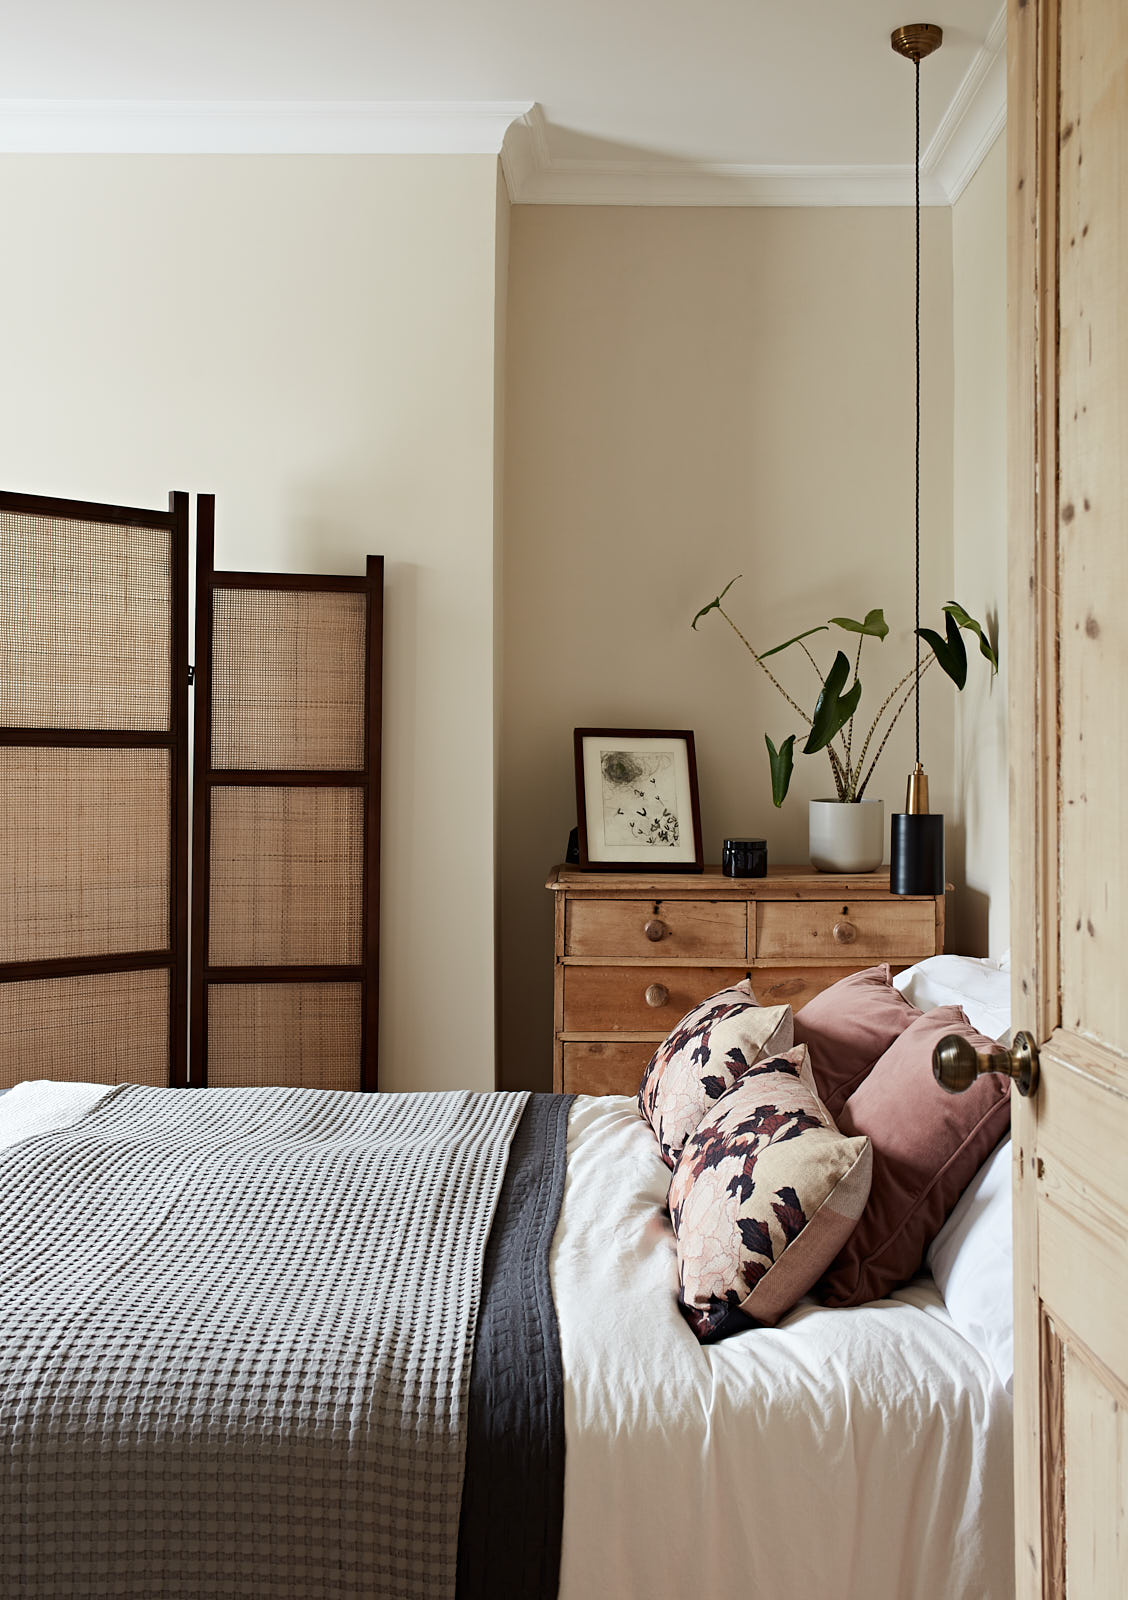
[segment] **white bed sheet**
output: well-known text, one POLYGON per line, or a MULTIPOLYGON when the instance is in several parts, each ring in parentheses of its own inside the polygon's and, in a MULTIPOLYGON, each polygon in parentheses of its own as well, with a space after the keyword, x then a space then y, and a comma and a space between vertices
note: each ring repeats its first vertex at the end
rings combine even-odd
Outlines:
POLYGON ((851 1310, 830 1310, 804 1302, 776 1329, 751 1329, 708 1348, 700 1346, 677 1310, 674 1240, 664 1205, 669 1176, 631 1098, 579 1097, 570 1119, 568 1176, 550 1263, 564 1364, 567 1444, 561 1600, 670 1600, 739 1594, 763 1600, 1005 1600, 1013 1594, 1012 1404, 991 1366, 953 1327, 931 1278, 921 1278, 888 1300, 851 1310))

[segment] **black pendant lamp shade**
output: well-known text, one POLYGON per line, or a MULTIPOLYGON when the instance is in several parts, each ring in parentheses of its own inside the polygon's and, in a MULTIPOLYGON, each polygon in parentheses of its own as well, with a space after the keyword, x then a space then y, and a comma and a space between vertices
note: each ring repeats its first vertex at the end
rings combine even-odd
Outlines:
POLYGON ((892 893, 903 895, 935 895, 943 892, 945 881, 945 854, 944 819, 942 814, 894 813, 891 819, 891 850, 890 887, 892 893))
POLYGON ((920 60, 941 46, 943 30, 932 24, 917 24, 895 29, 891 37, 892 49, 915 63, 915 247, 916 253, 915 298, 915 577, 916 675, 915 680, 916 766, 909 778, 905 811, 891 816, 890 889, 895 894, 937 896, 945 891, 944 816, 928 812, 928 780, 920 761, 920 718, 919 695, 920 661, 920 366, 920 60))

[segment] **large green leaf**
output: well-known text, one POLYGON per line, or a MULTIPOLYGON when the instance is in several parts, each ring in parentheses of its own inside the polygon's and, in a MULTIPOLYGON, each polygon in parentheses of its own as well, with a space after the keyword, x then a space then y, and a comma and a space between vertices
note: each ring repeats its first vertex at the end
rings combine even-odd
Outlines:
POLYGON ((996 650, 980 625, 959 603, 952 601, 943 606, 943 611, 954 619, 958 626, 974 633, 979 639, 980 652, 991 664, 993 672, 998 671, 998 659, 996 650))
POLYGON ((843 652, 839 651, 825 681, 815 706, 811 732, 803 749, 808 755, 825 748, 855 712, 861 696, 861 684, 858 678, 846 694, 841 692, 850 671, 850 664, 843 652))
POLYGON ((882 640, 890 633, 881 608, 876 608, 868 611, 863 622, 844 617, 834 617, 829 620, 831 624, 836 625, 847 631, 877 638, 882 640))
POLYGON ((728 583, 718 596, 699 610, 693 619, 691 626, 696 629, 698 621, 713 609, 719 609, 722 600, 732 586, 742 575, 738 574, 728 583))
POLYGON ((807 637, 822 631, 827 631, 827 625, 820 625, 795 636, 768 651, 759 654, 758 659, 762 661, 781 652, 793 644, 807 637))
POLYGON ((940 666, 961 691, 965 685, 967 674, 967 660, 966 651, 957 622, 945 608, 946 639, 942 638, 935 630, 924 628, 917 629, 918 634, 932 649, 940 666))
POLYGON ((773 802, 777 808, 781 806, 786 796, 793 770, 795 735, 789 735, 777 750, 770 737, 765 734, 765 739, 769 755, 771 774, 773 802))

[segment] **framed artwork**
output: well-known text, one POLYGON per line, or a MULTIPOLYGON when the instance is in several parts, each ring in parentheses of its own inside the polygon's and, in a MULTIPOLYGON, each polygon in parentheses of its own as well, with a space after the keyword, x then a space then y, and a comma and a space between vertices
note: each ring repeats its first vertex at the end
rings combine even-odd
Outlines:
POLYGON ((655 872, 702 872, 703 866, 699 801, 693 732, 687 731, 579 728, 574 731, 580 867, 591 870, 655 872))

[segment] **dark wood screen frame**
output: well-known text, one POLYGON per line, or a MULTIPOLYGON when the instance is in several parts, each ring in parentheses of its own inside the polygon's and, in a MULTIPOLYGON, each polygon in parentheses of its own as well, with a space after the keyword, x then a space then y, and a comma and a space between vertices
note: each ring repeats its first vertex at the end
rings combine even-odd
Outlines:
POLYGON ((215 495, 198 495, 197 505, 194 803, 192 853, 193 894, 192 899, 189 1081, 194 1087, 207 1085, 208 989, 211 984, 262 984, 304 982, 355 982, 361 985, 360 1089, 374 1092, 378 1085, 381 744, 383 594, 383 557, 368 555, 365 577, 222 571, 214 569, 215 495), (364 791, 362 958, 356 965, 289 965, 211 966, 209 960, 211 803, 213 789, 221 785, 355 787, 364 791), (355 592, 366 596, 365 725, 363 767, 345 771, 318 769, 217 769, 212 766, 212 675, 214 595, 218 589, 355 592))
POLYGON ((170 539, 170 702, 168 731, 0 727, 0 745, 40 748, 159 748, 170 752, 169 938, 165 949, 87 956, 0 963, 0 983, 165 968, 169 973, 169 1049, 170 1081, 178 1085, 187 1082, 188 950, 188 684, 188 493, 170 492, 168 512, 0 491, 0 512, 169 531, 170 539))

